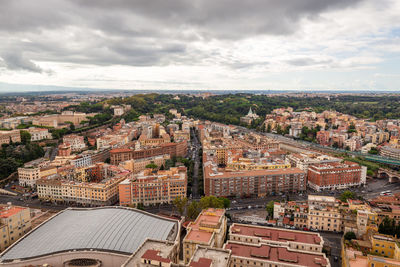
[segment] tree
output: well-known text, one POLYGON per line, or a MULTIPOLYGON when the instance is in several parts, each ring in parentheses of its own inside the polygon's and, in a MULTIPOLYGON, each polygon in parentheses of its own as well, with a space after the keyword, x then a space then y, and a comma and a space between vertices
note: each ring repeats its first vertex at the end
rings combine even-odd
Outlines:
POLYGON ((345 191, 341 194, 340 199, 343 202, 347 202, 348 199, 354 199, 356 198, 356 194, 355 193, 348 190, 345 191))
POLYGON ((350 133, 352 133, 357 132, 355 126, 353 122, 349 125, 349 128, 347 132, 350 133))
POLYGON ((268 123, 266 131, 268 133, 272 132, 271 131, 271 125, 268 123))
POLYGON ((191 219, 196 219, 199 214, 201 210, 199 203, 200 202, 195 201, 192 201, 187 208, 187 217, 191 219))
POLYGON ((20 131, 21 143, 25 145, 29 143, 30 143, 31 139, 31 135, 28 131, 22 130, 20 131))
POLYGON ((265 124, 266 123, 263 123, 260 130, 262 131, 260 132, 265 132, 266 129, 265 124))
POLYGON ((344 235, 344 239, 347 240, 357 239, 356 238, 356 234, 354 232, 350 231, 348 232, 344 235))
POLYGON ((136 208, 140 210, 144 210, 144 206, 143 203, 138 203, 136 207, 136 208))
POLYGON ((10 157, 5 159, 1 158, 0 159, 0 178, 3 179, 7 177, 12 173, 15 172, 20 165, 14 158, 10 158, 10 157))
POLYGON ((229 199, 223 197, 219 197, 219 200, 223 202, 223 206, 225 209, 229 208, 231 203, 229 199))
POLYGON ((157 169, 158 167, 156 164, 152 162, 152 163, 146 165, 145 168, 157 169))
POLYGON ((369 154, 373 154, 377 155, 379 152, 376 147, 372 147, 368 152, 369 154))
POLYGON ((185 209, 187 205, 188 199, 185 197, 181 198, 180 196, 176 198, 175 198, 173 202, 173 203, 177 209, 179 214, 182 216, 183 216, 185 209))
POLYGON ((271 218, 273 218, 274 214, 274 205, 275 201, 271 200, 271 202, 270 200, 266 206, 266 209, 268 213, 268 217, 271 218))
POLYGON ((199 203, 201 208, 201 209, 214 208, 224 208, 224 201, 214 196, 205 196, 201 198, 199 203))
POLYGON ((277 134, 282 134, 283 133, 282 130, 281 126, 282 125, 278 124, 276 130, 277 134))

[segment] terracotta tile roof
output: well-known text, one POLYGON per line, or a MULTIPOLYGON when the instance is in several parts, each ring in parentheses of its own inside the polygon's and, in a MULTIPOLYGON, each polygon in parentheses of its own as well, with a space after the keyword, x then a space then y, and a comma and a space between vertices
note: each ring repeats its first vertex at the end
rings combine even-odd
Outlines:
POLYGON ((317 233, 311 233, 299 231, 282 229, 275 228, 269 227, 261 227, 248 225, 238 224, 234 223, 231 227, 230 231, 234 234, 238 235, 259 237, 266 240, 285 242, 288 241, 293 241, 301 243, 312 244, 320 244, 322 240, 317 233))
POLYGON ((323 267, 328 265, 327 259, 322 255, 303 252, 290 251, 286 248, 282 247, 276 247, 265 245, 261 245, 259 246, 241 243, 237 243, 228 241, 224 248, 232 251, 232 256, 237 256, 256 259, 262 261, 267 261, 274 262, 282 264, 292 264, 296 266, 323 267))
POLYGON ((2 207, 0 211, 0 218, 7 218, 12 216, 27 208, 13 206, 8 209, 6 208, 8 207, 2 207))
POLYGON ((151 260, 155 260, 159 262, 170 263, 171 261, 171 260, 167 258, 163 258, 163 257, 159 255, 160 251, 153 250, 149 249, 143 254, 141 258, 144 259, 151 260))

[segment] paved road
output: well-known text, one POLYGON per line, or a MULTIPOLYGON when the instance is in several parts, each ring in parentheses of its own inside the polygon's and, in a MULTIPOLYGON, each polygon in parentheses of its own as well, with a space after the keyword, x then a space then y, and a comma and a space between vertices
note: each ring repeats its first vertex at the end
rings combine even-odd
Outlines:
POLYGON ((341 242, 342 234, 340 233, 322 232, 320 233, 327 245, 331 247, 331 254, 330 258, 331 266, 333 267, 337 267, 341 266, 341 258, 340 260, 341 252, 341 242), (337 261, 335 261, 335 256, 337 259, 337 261))
POLYGON ((198 140, 197 136, 194 130, 192 128, 191 130, 191 135, 193 136, 192 143, 192 154, 191 156, 194 163, 193 175, 192 180, 193 178, 192 185, 192 198, 197 199, 200 197, 198 183, 199 185, 199 176, 198 178, 200 163, 199 153, 201 146, 201 145, 198 140))

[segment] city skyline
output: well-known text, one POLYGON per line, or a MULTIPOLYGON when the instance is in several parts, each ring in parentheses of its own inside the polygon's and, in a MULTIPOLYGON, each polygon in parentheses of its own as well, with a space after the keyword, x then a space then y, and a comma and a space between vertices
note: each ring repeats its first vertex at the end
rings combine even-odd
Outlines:
POLYGON ((171 1, 158 3, 143 1, 115 1, 112 6, 106 1, 87 2, 67 0, 59 1, 42 0, 33 2, 21 0, 0 3, 0 92, 4 92, 9 84, 19 84, 19 86, 8 86, 17 91, 25 91, 42 86, 59 86, 71 88, 128 89, 159 90, 163 89, 184 90, 351 90, 397 91, 400 85, 399 59, 400 55, 400 2, 393 0, 377 1, 373 0, 331 1, 256 1, 231 3, 227 1, 171 1))

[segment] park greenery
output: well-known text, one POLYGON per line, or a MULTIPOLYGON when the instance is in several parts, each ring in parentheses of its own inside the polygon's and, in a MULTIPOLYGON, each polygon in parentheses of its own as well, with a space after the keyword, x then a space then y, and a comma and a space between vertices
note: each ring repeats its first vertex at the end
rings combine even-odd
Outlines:
POLYGON ((2 144, 0 152, 0 179, 4 179, 14 172, 25 163, 34 160, 38 158, 43 157, 44 151, 42 147, 37 144, 34 144, 29 142, 25 144, 20 143, 2 144))
MULTIPOLYGON (((180 95, 178 100, 175 96, 170 94, 153 94, 138 94, 130 97, 122 98, 115 98, 104 101, 110 105, 128 104, 132 106, 132 111, 128 112, 128 116, 129 120, 136 120, 139 114, 154 114, 156 113, 167 114, 169 109, 176 109, 184 115, 187 115, 228 124, 240 125, 240 117, 247 114, 250 107, 262 118, 267 114, 271 113, 274 108, 291 107, 296 111, 311 110, 317 112, 321 112, 325 110, 334 110, 361 118, 374 120, 400 118, 400 96, 388 96, 384 95, 378 96, 368 95, 362 96, 340 95, 328 98, 321 97, 274 96, 266 95, 244 94, 233 94, 217 95, 205 98, 197 97, 190 95, 180 95)), ((99 112, 99 110, 88 109, 87 105, 84 104, 76 110, 84 111, 99 112)), ((256 128, 261 127, 262 119, 248 127, 256 128)), ((96 109, 100 109, 100 105, 96 104, 96 109)), ((349 132, 355 131, 350 127, 349 132)))

